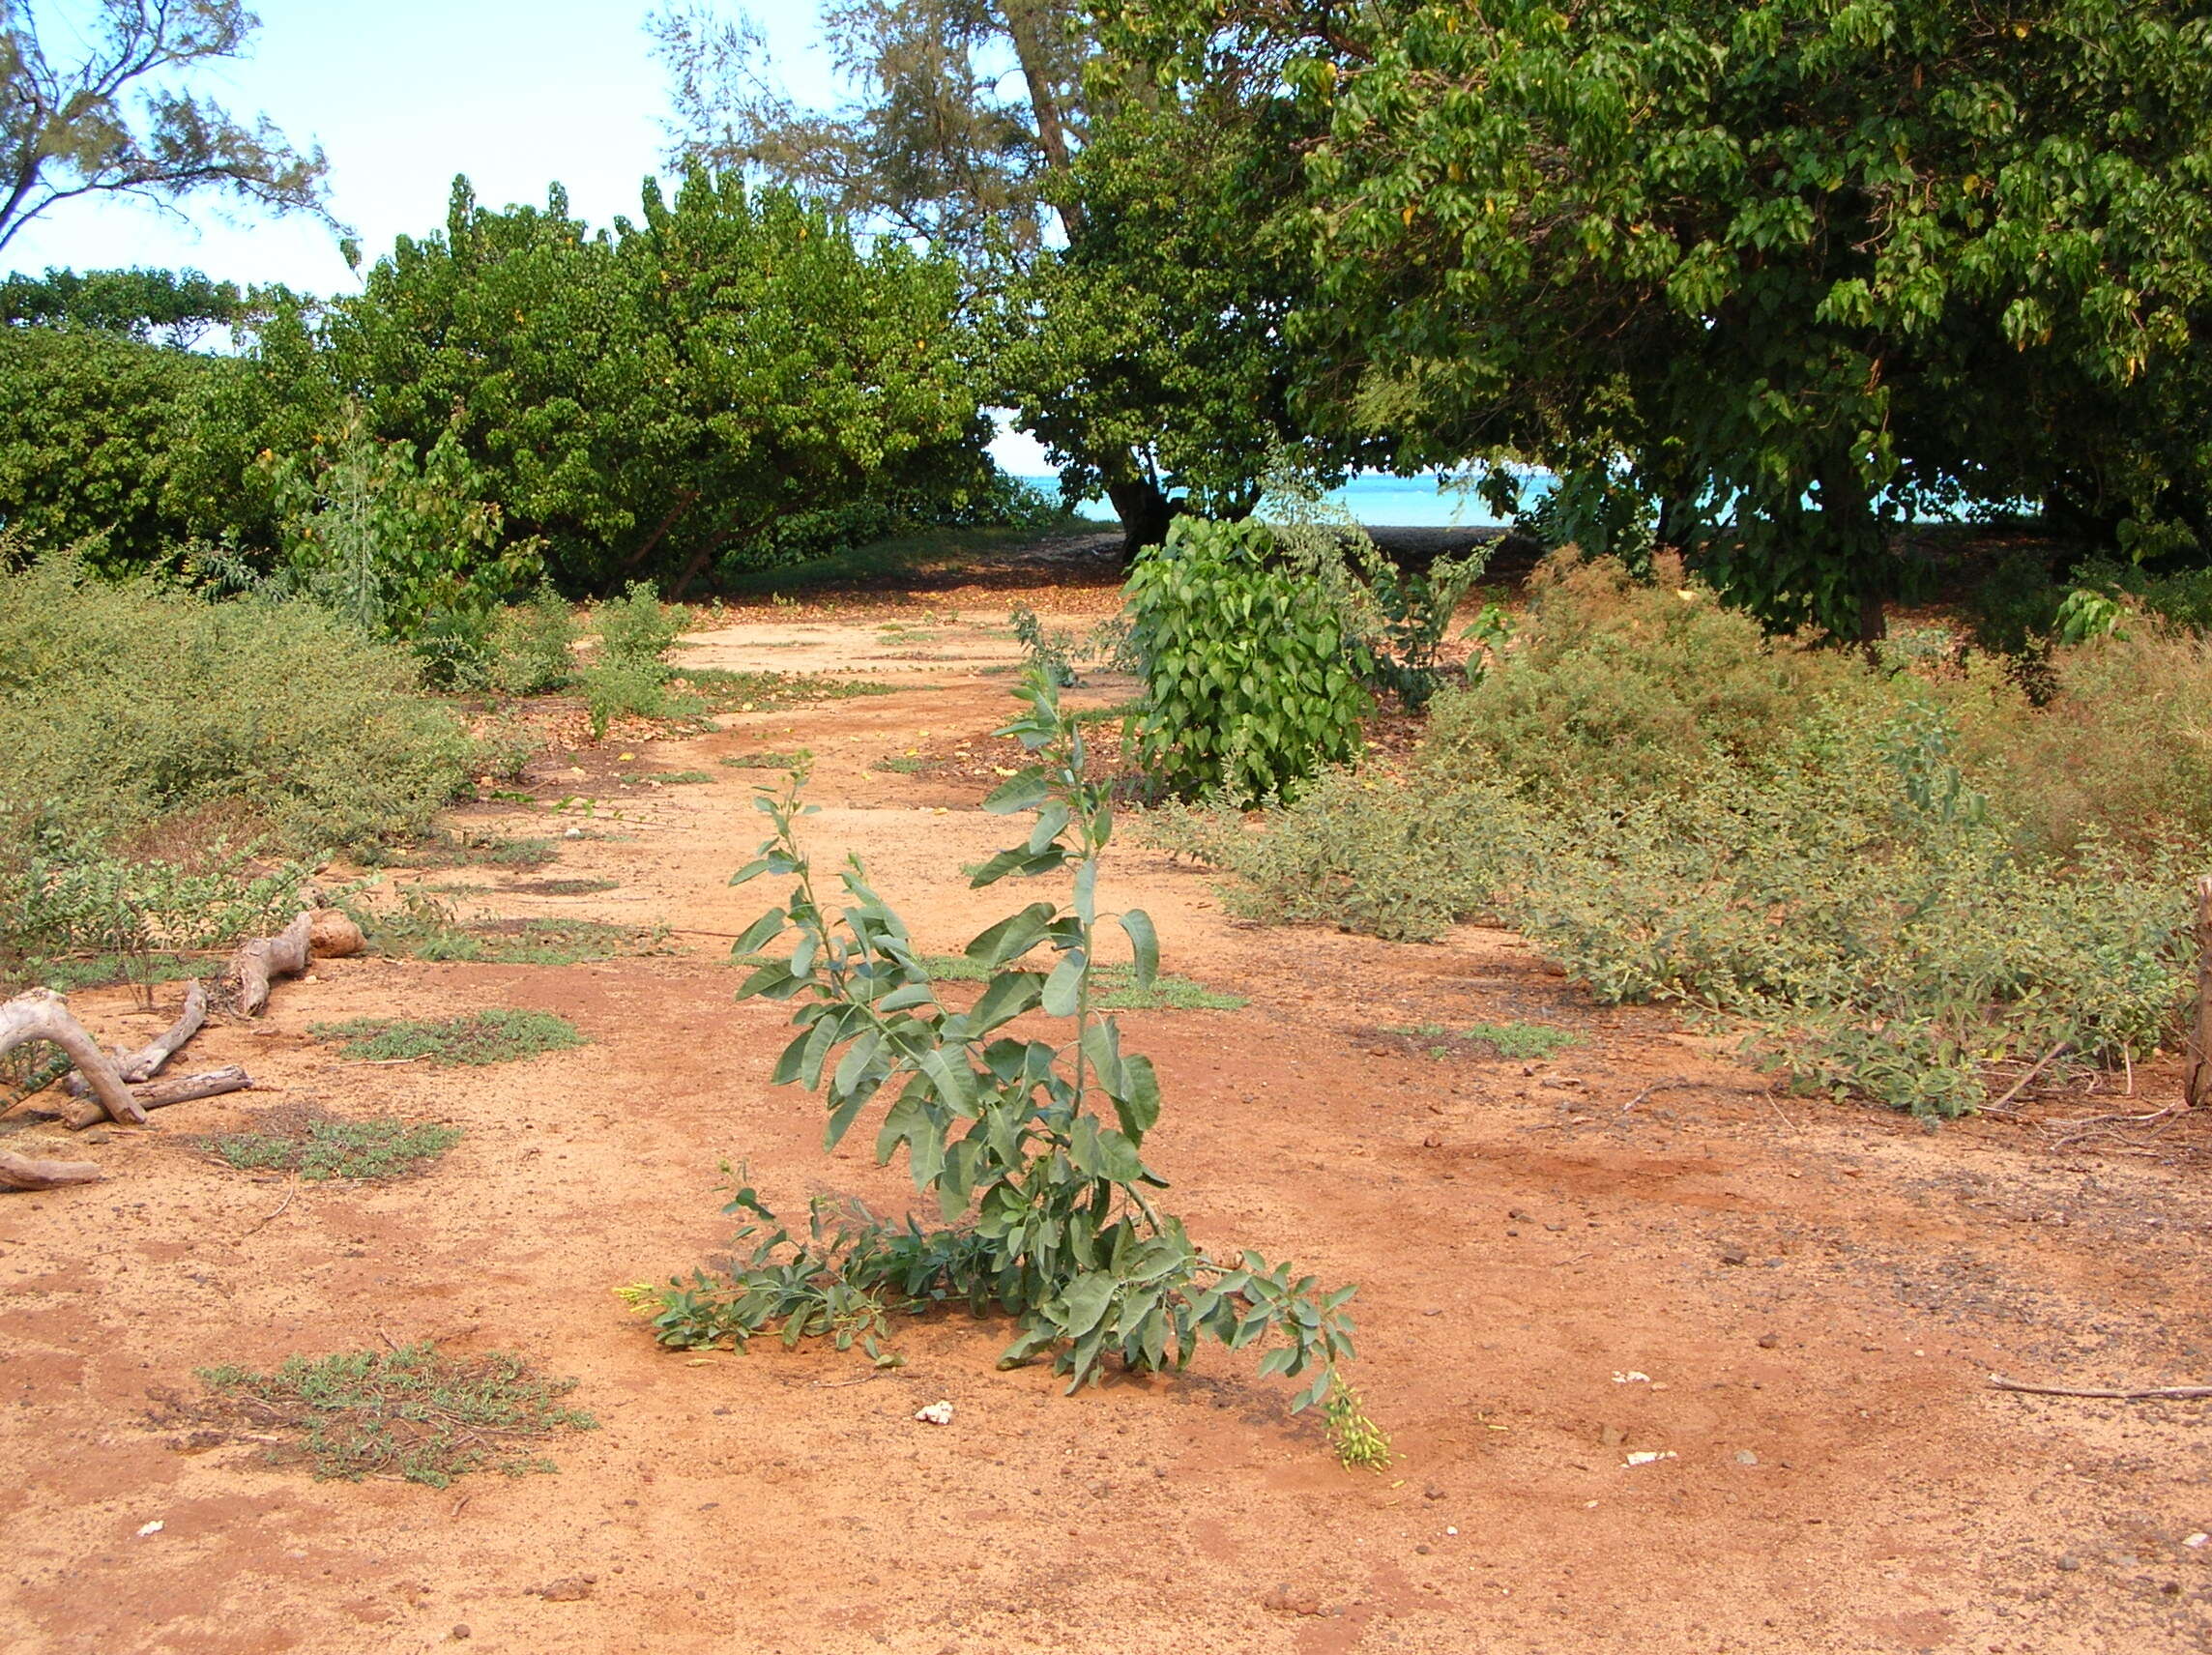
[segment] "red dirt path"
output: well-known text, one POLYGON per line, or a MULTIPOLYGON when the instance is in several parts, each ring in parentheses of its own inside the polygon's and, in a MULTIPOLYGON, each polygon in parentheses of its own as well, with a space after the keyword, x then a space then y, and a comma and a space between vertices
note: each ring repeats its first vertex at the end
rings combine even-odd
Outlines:
MULTIPOLYGON (((658 1350, 609 1290, 690 1266, 721 1242, 716 1164, 737 1159, 787 1212, 820 1190, 900 1207, 905 1175, 873 1167, 864 1131, 826 1159, 814 1099, 763 1084, 785 1029, 777 1006, 734 1003, 722 948, 767 898, 724 883, 760 834, 748 771, 716 761, 750 750, 812 747, 819 862, 856 848, 926 946, 952 950, 1006 905, 957 875, 1006 832, 974 807, 1004 698, 1006 592, 951 592, 802 612, 754 611, 695 642, 692 663, 879 672, 899 693, 729 718, 707 736, 608 744, 540 767, 538 795, 595 794, 594 829, 538 874, 461 869, 471 912, 669 922, 676 953, 557 969, 354 960, 281 988, 262 1024, 210 1029, 187 1066, 246 1061, 267 1091, 166 1111, 152 1132, 95 1132, 106 1184, 0 1202, 0 1649, 11 1651, 399 1651, 467 1644, 472 1651, 2009 1651, 2031 1655, 2211 1648, 2212 1545, 2204 1406, 2059 1401, 1993 1393, 1991 1371, 2074 1383, 2204 1380, 2205 1164, 2193 1121, 2147 1145, 2118 1130, 2073 1144, 2034 1123, 1974 1122, 1932 1134, 1878 1113, 1784 1097, 1659 1012, 1599 1009, 1507 934, 1467 927, 1436 947, 1233 925, 1200 875, 1119 843, 1108 877, 1159 921, 1169 969, 1251 998, 1245 1010, 1128 1013, 1124 1037, 1158 1061, 1168 1107, 1148 1151, 1202 1242, 1251 1245, 1360 1287, 1361 1388, 1404 1458, 1386 1477, 1344 1470, 1243 1358, 1205 1350, 1191 1371, 1065 1397, 1046 1371, 995 1372, 1007 1330, 951 1316, 902 1326, 895 1373, 817 1349, 694 1356, 658 1350), (193 1369, 428 1337, 457 1351, 509 1347, 566 1376, 604 1428, 549 1442, 558 1476, 327 1484, 150 1422, 151 1397, 193 1392, 193 1369), (213 1165, 189 1145, 276 1102, 454 1121, 467 1137, 429 1176, 382 1186, 295 1185, 213 1165), (493 1069, 344 1065, 309 1024, 501 1005, 560 1011, 594 1044, 493 1069), (1582 1041, 1544 1065, 1431 1056, 1382 1028, 1518 1019, 1573 1029, 1582 1041), (546 875, 620 882, 585 898, 516 891, 546 875), (911 750, 946 765, 915 777, 870 768, 911 750), (620 779, 698 769, 713 782, 666 789, 620 779), (940 1397, 956 1408, 944 1430, 911 1418, 940 1397)), ((91 1023, 116 1040, 157 1022, 111 990, 75 997, 91 1023)), ((470 824, 556 835, 578 815, 505 805, 470 824)), ((1043 590, 1027 598, 1082 624, 1100 594, 1043 590)))

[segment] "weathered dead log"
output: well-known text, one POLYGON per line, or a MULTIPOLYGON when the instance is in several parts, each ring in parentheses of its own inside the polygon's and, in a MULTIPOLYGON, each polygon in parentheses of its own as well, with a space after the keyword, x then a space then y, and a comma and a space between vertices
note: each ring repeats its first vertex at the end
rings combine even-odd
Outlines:
POLYGON ((33 1040, 48 1040, 62 1049, 84 1076, 105 1118, 143 1124, 147 1116, 125 1085, 109 1058, 69 1011, 65 999, 44 988, 28 991, 0 1005, 0 1052, 33 1040))
MULTIPOLYGON (((152 1110, 247 1089, 253 1085, 245 1068, 236 1065, 131 1089, 132 1099, 143 1109, 152 1110)), ((74 1101, 59 1113, 61 1120, 73 1131, 100 1124, 106 1117, 91 1099, 74 1101)))
POLYGON ((95 1163, 34 1159, 0 1149, 0 1190, 38 1191, 61 1186, 100 1181, 103 1175, 95 1163))
MULTIPOLYGON (((189 986, 183 1009, 176 1023, 162 1035, 135 1053, 113 1055, 118 1074, 128 1086, 151 1080, 204 1024, 209 1006, 203 982, 193 979, 189 986)), ((73 1072, 63 1084, 72 1097, 85 1097, 91 1089, 81 1074, 73 1072)))
POLYGON ((2194 1024, 2188 1046, 2189 1065, 2185 1086, 2185 1100, 2189 1108, 2200 1108, 2212 1103, 2212 875, 2197 879, 2196 938, 2198 949, 2197 995, 2194 1024))
POLYGON ((303 910, 283 931, 274 936, 254 939, 239 946, 223 973, 231 1005, 239 1015, 249 1018, 258 1015, 268 1001, 272 978, 303 973, 308 963, 312 915, 303 910))

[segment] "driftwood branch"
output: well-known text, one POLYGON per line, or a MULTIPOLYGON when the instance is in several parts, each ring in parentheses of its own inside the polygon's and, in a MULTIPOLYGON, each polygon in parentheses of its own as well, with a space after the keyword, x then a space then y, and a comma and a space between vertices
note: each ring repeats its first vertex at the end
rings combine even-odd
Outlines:
MULTIPOLYGON (((245 1068, 236 1065, 131 1089, 131 1096, 142 1109, 151 1110, 248 1089, 253 1085, 245 1068)), ((61 1112, 60 1118, 71 1129, 79 1130, 98 1124, 107 1117, 89 1099, 72 1103, 61 1112)))
POLYGON ((147 1119, 143 1109, 130 1092, 108 1057, 71 1013, 64 999, 48 990, 35 988, 0 1005, 0 1052, 33 1040, 47 1040, 63 1049, 86 1080, 93 1096, 107 1118, 141 1124, 147 1119))
POLYGON ((103 1176, 96 1164, 29 1158, 0 1149, 0 1190, 38 1191, 67 1185, 100 1181, 103 1176))
POLYGON ((1994 1389, 2034 1395, 2109 1400, 2212 1400, 2212 1385, 2189 1385, 2155 1387, 2138 1389, 2087 1388, 2038 1385, 2011 1379, 2001 1375, 1992 1375, 1989 1381, 1994 1389))
MULTIPOLYGON (((129 1086, 150 1081, 203 1026, 208 1012, 208 1001, 203 983, 196 978, 189 984, 179 1019, 162 1035, 135 1053, 115 1055, 114 1060, 118 1075, 129 1086)), ((73 1073, 65 1083, 65 1088, 73 1097, 84 1097, 91 1090, 81 1073, 73 1073)))
POLYGON ((225 970, 224 980, 232 1005, 241 1017, 257 1016, 268 1001, 272 979, 304 972, 308 962, 312 915, 303 910, 283 931, 274 936, 254 939, 239 946, 225 970))

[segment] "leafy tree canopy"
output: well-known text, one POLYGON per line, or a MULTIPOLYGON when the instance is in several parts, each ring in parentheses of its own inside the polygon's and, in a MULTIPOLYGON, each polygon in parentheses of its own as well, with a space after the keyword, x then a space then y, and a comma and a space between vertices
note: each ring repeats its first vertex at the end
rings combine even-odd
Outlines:
POLYGON ((0 321, 12 325, 72 325, 126 334, 135 338, 188 348, 218 327, 236 328, 255 316, 267 303, 261 296, 244 292, 233 282, 215 282, 199 272, 142 269, 78 272, 49 268, 42 278, 15 273, 0 281, 0 321))
MULTIPOLYGON (((683 585, 788 513, 853 499, 885 484, 978 479, 986 469, 973 344, 959 318, 957 267, 890 240, 863 249, 839 219, 779 189, 748 190, 739 177, 693 172, 670 202, 649 183, 640 220, 595 233, 571 216, 558 187, 543 209, 485 210, 457 179, 444 233, 400 242, 367 273, 364 292, 317 310, 284 305, 262 330, 252 372, 219 388, 210 421, 230 432, 210 453, 297 453, 320 441, 358 400, 371 435, 428 454, 448 444, 474 469, 509 536, 544 538, 547 566, 571 591, 612 590, 640 577, 683 585)), ((220 457, 200 492, 219 494, 220 457)))
POLYGON ((189 86, 191 75, 211 63, 240 56, 259 23, 238 0, 98 0, 89 19, 73 19, 62 29, 81 44, 77 61, 58 66, 47 53, 53 11, 25 0, 0 0, 0 248, 27 223, 63 202, 93 195, 129 195, 168 207, 190 195, 215 195, 272 212, 323 212, 325 160, 319 148, 302 156, 264 116, 247 125, 189 86))
POLYGON ((2202 436, 2212 289, 2212 14, 2183 0, 1763 0, 1721 12, 1683 0, 1598 0, 1567 10, 1530 0, 1379 0, 1357 7, 1278 0, 1147 0, 1121 8, 1108 44, 1128 72, 1172 89, 1239 85, 1243 120, 1288 126, 1303 186, 1288 199, 1241 198, 1255 227, 1299 238, 1313 285, 1291 319, 1311 421, 1392 436, 1407 460, 1535 459, 1659 503, 1670 537, 1706 547, 1716 575, 1770 621, 1859 630, 1895 575, 1883 553, 1885 522, 1915 507, 2053 499, 2122 523, 2139 547, 2171 546, 2205 536, 2212 451, 2202 436))

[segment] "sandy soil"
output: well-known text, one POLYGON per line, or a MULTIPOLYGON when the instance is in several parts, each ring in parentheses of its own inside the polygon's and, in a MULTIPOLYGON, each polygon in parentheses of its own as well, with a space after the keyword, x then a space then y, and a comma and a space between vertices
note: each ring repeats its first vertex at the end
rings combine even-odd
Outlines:
MULTIPOLYGON (((2052 1400, 1993 1392, 1992 1371, 2078 1385, 2204 1380, 2205 1159, 2198 1131, 2055 1125, 2053 1111, 1927 1133, 1884 1114, 1775 1096, 1721 1046, 1653 1011, 1599 1009, 1508 934, 1468 927, 1435 947, 1232 924, 1203 877, 1136 843, 1117 846, 1110 879, 1158 919, 1170 969, 1250 998, 1244 1010, 1128 1014, 1125 1038, 1157 1060, 1169 1103, 1148 1151, 1202 1241, 1250 1244, 1361 1287, 1362 1388, 1404 1457, 1388 1476, 1344 1470, 1244 1359, 1204 1350, 1191 1372, 1064 1396, 1046 1371, 994 1371, 1007 1329, 954 1317, 903 1326, 895 1372, 822 1350, 701 1356, 658 1350, 610 1290, 691 1266, 722 1241, 717 1164, 736 1159, 788 1211, 822 1191, 899 1208, 910 1188, 853 1141, 825 1158, 814 1099, 763 1084, 785 1029, 777 1006, 735 1003, 724 949, 765 898, 724 883, 760 835, 743 752, 811 748, 819 860, 857 850, 928 947, 955 948, 992 917, 956 873, 1006 831, 974 807, 1001 757, 988 734, 1004 710, 1007 591, 741 612, 692 641, 691 663, 872 675, 897 693, 728 716, 714 733, 554 754, 532 772, 538 805, 471 806, 465 825, 560 838, 552 868, 432 874, 471 912, 667 923, 669 952, 563 969, 348 960, 280 988, 265 1020, 203 1033, 188 1066, 247 1063, 260 1089, 89 1135, 109 1182, 0 1203, 0 1648, 11 1652, 514 1651, 1987 1651, 2035 1655, 2212 1648, 2212 1468, 2200 1405, 2052 1400), (554 1440, 557 1476, 326 1484, 160 1423, 200 1367, 428 1338, 457 1351, 514 1348, 577 1386, 603 1429, 554 1440), (451 1120, 467 1136, 431 1176, 378 1187, 304 1184, 224 1170, 191 1145, 270 1106, 451 1120), (309 1026, 355 1016, 446 1014, 496 1005, 566 1014, 593 1044, 495 1069, 349 1065, 309 1026), (1546 1064, 1433 1057, 1387 1027, 1512 1019, 1568 1027, 1582 1041, 1546 1064), (547 877, 618 882, 584 897, 527 891, 547 877), (939 1398, 956 1409, 943 1430, 911 1417, 939 1398)), ((117 1041, 163 1021, 177 990, 149 1017, 121 990, 76 997, 90 1023, 117 1041)), ((1026 595, 1079 625, 1111 601, 1096 585, 1026 595)), ((2074 1101, 2057 1116, 2155 1108, 2175 1082, 2141 1071, 2136 1100, 2074 1101)), ((33 1152, 64 1135, 33 1126, 8 1141, 33 1152)))

